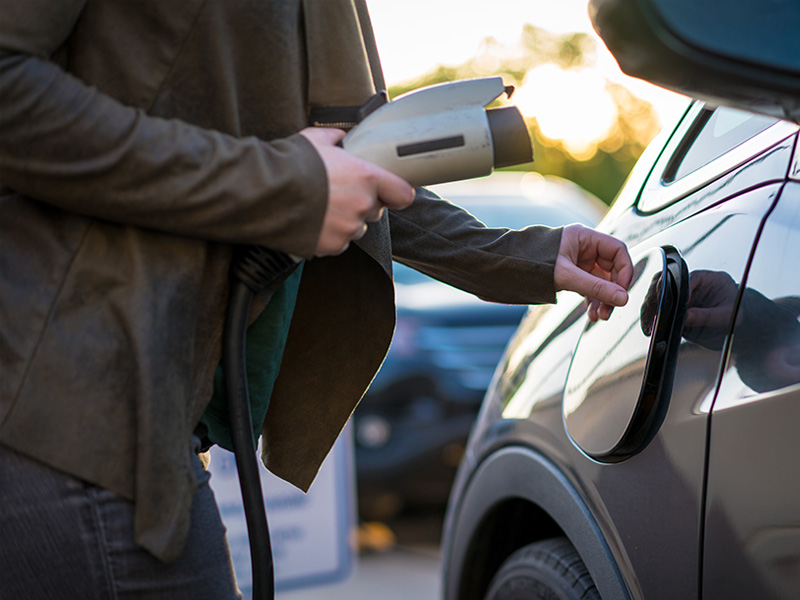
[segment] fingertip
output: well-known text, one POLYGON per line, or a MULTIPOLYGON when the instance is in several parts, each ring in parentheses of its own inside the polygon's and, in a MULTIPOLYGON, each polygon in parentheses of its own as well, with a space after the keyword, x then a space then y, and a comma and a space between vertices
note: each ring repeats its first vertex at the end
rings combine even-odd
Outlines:
POLYGON ((590 322, 594 323, 598 321, 598 308, 599 304, 597 302, 587 298, 584 301, 587 307, 587 316, 590 322))
POLYGON ((606 304, 602 304, 598 310, 598 314, 599 318, 605 321, 609 319, 611 315, 613 310, 612 306, 606 304))
POLYGON ((612 299, 612 305, 621 307, 626 305, 628 301, 628 294, 625 292, 620 290, 615 292, 612 299))
POLYGON ((415 201, 416 197, 416 188, 413 187, 409 185, 409 192, 408 201, 406 205, 407 206, 409 206, 415 201))
POLYGON ((416 189, 408 184, 405 180, 390 172, 386 171, 388 175, 384 177, 378 190, 380 201, 392 210, 401 210, 406 208, 412 204, 416 197, 416 189))

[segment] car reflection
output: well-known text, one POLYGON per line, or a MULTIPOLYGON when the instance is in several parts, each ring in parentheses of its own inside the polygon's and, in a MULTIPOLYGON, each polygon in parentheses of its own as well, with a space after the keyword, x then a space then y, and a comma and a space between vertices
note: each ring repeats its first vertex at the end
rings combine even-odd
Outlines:
MULTIPOLYGON (((769 299, 755 289, 745 288, 742 292, 731 345, 732 363, 740 378, 753 392, 762 393, 800 382, 800 297, 792 296, 769 299)), ((691 292, 683 332, 684 339, 709 349, 720 350, 728 332, 732 313, 737 303, 739 287, 729 274, 722 272, 699 270, 691 273, 691 292)))

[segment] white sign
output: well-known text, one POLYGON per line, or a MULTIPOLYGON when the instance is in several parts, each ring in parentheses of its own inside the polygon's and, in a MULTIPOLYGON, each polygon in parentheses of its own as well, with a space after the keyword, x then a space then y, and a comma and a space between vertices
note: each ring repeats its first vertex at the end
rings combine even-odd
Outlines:
MULTIPOLYGON (((355 502, 351 429, 347 427, 336 443, 307 494, 269 473, 258 460, 271 540, 277 592, 339 582, 347 578, 352 573, 355 551, 350 541, 355 524, 355 502)), ((216 446, 210 450, 211 484, 226 528, 238 584, 245 598, 250 598, 252 584, 249 543, 237 472, 233 454, 216 446)))

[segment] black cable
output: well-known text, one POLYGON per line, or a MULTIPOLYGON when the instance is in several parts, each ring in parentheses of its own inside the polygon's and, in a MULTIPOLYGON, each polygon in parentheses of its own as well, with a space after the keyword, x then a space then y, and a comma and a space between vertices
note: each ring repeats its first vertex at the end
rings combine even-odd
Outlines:
POLYGON ((245 337, 250 309, 254 293, 241 281, 236 280, 232 282, 225 327, 223 353, 223 368, 232 441, 249 536, 254 600, 271 600, 274 596, 274 572, 269 531, 260 480, 253 436, 246 376, 245 337))
POLYGON ((285 254, 258 247, 247 247, 232 263, 232 279, 223 337, 223 369, 231 434, 249 536, 254 600, 272 600, 274 596, 274 568, 268 524, 258 468, 250 409, 246 367, 246 334, 251 306, 254 295, 294 269, 297 263, 285 254))

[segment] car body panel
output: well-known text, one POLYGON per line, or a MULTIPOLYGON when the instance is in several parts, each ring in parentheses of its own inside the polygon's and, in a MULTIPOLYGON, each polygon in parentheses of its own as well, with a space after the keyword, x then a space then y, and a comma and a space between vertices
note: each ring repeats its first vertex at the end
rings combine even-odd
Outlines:
POLYGON ((753 258, 738 316, 729 360, 713 407, 711 427, 703 589, 705 597, 756 597, 768 600, 797 598, 800 585, 800 479, 797 475, 796 458, 797 425, 800 421, 800 301, 800 280, 797 260, 800 255, 800 183, 788 183, 775 210, 770 214, 753 258))
MULTIPOLYGON (((707 415, 697 409, 714 390, 721 360, 721 349, 709 350, 686 343, 680 347, 674 386, 667 413, 659 432, 645 449, 622 463, 604 464, 590 459, 578 450, 567 436, 561 418, 561 395, 555 414, 545 415, 541 401, 525 407, 524 389, 504 400, 503 419, 513 415, 520 424, 505 431, 506 441, 540 449, 549 457, 562 457, 561 470, 575 471, 583 497, 595 515, 605 515, 599 521, 605 537, 616 552, 626 574, 648 574, 640 581, 629 581, 631 589, 641 589, 642 597, 656 597, 658 589, 669 589, 679 598, 692 598, 698 587, 697 572, 705 457, 707 415), (673 515, 676 511, 682 516, 668 531, 664 531, 662 521, 650 515, 673 515), (615 490, 628 488, 629 493, 617 494, 615 490), (676 582, 675 573, 681 573, 679 587, 676 582)), ((669 228, 630 250, 634 257, 644 252, 642 246, 655 249, 668 242, 678 246, 690 270, 701 269, 730 273, 738 282, 742 279, 749 252, 761 220, 776 198, 781 185, 773 184, 728 201, 717 208, 675 225, 683 230, 680 235, 669 228), (716 236, 742 241, 725 254, 716 252, 716 236), (677 245, 678 238, 686 240, 677 245)), ((638 326, 641 307, 633 304, 615 311, 620 315, 630 313, 629 321, 638 326)), ((621 339, 613 333, 607 337, 607 348, 597 348, 598 358, 608 354, 621 339)), ((621 387, 641 384, 635 373, 631 376, 618 376, 612 379, 621 387)))
MULTIPOLYGON (((476 472, 496 486, 491 492, 495 508, 516 497, 538 508, 525 516, 541 524, 541 536, 530 530, 527 543, 553 534, 553 515, 542 509, 551 491, 534 486, 523 487, 499 473, 490 478, 486 473, 497 453, 528 452, 553 468, 577 497, 566 493, 564 502, 574 502, 573 514, 582 514, 584 506, 591 517, 582 528, 571 523, 572 530, 597 531, 601 541, 588 545, 583 534, 573 538, 561 523, 555 522, 576 546, 604 597, 696 599, 700 593, 705 515, 706 450, 709 443, 709 414, 725 362, 735 302, 725 306, 718 317, 725 325, 712 330, 697 325, 682 330, 668 402, 643 445, 617 462, 592 459, 577 447, 565 429, 562 413, 563 388, 568 384, 570 365, 587 323, 578 295, 561 293, 555 306, 534 308, 523 321, 502 360, 486 398, 451 495, 445 533, 444 587, 447 600, 483 597, 465 588, 460 573, 470 573, 472 587, 486 584, 493 562, 481 564, 478 555, 456 547, 480 545, 477 536, 486 535, 486 523, 505 524, 489 505, 481 515, 470 498, 488 492, 476 492, 476 472), (605 547, 615 566, 609 570, 598 557, 597 546, 605 547), (610 572, 618 572, 624 585, 616 588, 610 572)), ((690 108, 674 132, 661 135, 659 148, 650 147, 600 227, 626 241, 635 260, 662 247, 674 247, 686 263, 692 281, 728 282, 736 299, 740 283, 746 280, 752 250, 767 215, 781 196, 793 157, 797 126, 779 122, 694 171, 682 181, 667 183, 662 178, 704 107, 697 105, 690 108), (642 212, 637 205, 641 194, 661 194, 656 210, 642 212)), ((624 330, 641 326, 641 306, 634 302, 615 310, 616 325, 600 324, 608 331, 585 356, 595 354, 600 362, 623 344, 624 330)), ((637 361, 619 361, 618 370, 606 379, 617 394, 639 394, 644 363, 641 356, 637 361)), ((597 412, 598 428, 610 417, 597 412)), ((525 468, 518 468, 513 477, 525 477, 525 468)), ((718 561, 705 557, 721 569, 725 556, 718 561)), ((703 308, 697 295, 692 308, 703 308)))

